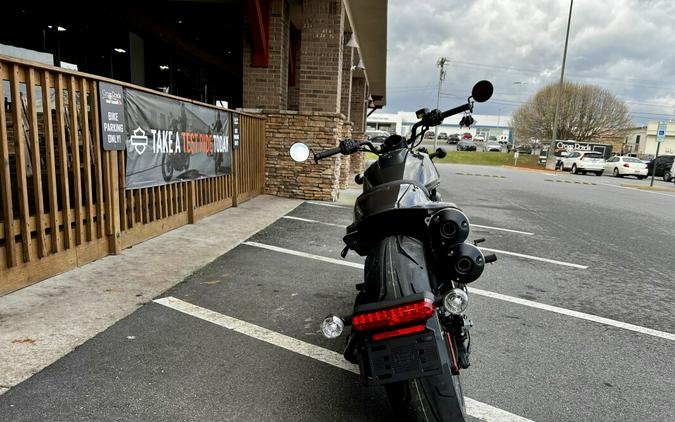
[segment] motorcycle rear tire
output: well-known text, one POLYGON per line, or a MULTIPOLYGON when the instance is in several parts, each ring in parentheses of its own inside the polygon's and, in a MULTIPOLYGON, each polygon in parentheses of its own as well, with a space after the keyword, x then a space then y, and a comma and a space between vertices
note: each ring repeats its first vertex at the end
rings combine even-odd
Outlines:
MULTIPOLYGON (((367 294, 364 299, 368 302, 394 299, 426 290, 431 290, 424 244, 419 240, 409 236, 390 236, 381 240, 369 253, 365 265, 365 281, 367 294)), ((384 385, 397 421, 428 422, 464 421, 466 413, 463 392, 459 375, 452 375, 447 367, 443 374, 384 385), (430 401, 429 394, 433 396, 430 401)))

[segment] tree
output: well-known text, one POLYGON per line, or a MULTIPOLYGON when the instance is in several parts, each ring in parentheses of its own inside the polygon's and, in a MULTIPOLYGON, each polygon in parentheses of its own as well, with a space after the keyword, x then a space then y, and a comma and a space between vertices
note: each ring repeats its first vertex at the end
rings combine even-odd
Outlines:
MULTIPOLYGON (((630 126, 631 122, 627 106, 609 91, 603 88, 593 85, 566 82, 563 86, 562 95, 560 102, 557 139, 585 142, 621 136, 622 130, 630 126)), ((556 82, 539 90, 530 101, 515 111, 511 120, 511 125, 516 139, 528 139, 532 138, 550 140, 553 136, 554 117, 559 86, 556 82)))

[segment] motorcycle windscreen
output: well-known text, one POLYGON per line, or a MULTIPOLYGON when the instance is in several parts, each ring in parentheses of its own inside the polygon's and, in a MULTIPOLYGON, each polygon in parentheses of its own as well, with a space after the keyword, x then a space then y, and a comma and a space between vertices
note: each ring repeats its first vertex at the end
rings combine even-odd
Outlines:
POLYGON ((357 199, 354 210, 356 222, 368 217, 384 212, 400 209, 408 209, 417 207, 421 207, 429 201, 426 191, 415 184, 402 182, 401 184, 389 184, 380 186, 368 192, 362 194, 357 199))

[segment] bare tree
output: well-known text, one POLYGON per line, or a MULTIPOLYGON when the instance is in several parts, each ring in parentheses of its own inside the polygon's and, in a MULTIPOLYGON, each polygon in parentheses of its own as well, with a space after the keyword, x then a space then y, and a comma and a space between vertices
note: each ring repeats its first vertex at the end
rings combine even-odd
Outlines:
MULTIPOLYGON (((603 138, 610 138, 622 135, 621 131, 631 125, 627 106, 609 91, 599 86, 566 82, 563 87, 559 113, 558 130, 557 139, 567 139, 585 142, 603 138)), ((511 120, 511 126, 517 139, 552 139, 554 117, 559 84, 551 84, 539 90, 529 102, 515 111, 511 120)))

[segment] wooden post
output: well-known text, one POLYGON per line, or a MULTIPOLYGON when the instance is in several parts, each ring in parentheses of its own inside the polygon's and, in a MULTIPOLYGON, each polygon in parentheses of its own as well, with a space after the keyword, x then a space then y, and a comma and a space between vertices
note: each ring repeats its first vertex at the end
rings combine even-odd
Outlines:
POLYGON ((112 254, 119 254, 122 248, 121 243, 120 213, 119 192, 118 167, 118 160, 117 151, 105 151, 106 165, 106 173, 108 180, 107 199, 106 197, 107 207, 107 213, 110 223, 108 236, 109 242, 109 252, 112 254))
POLYGON ((76 104, 76 90, 75 77, 70 75, 69 82, 69 109, 71 126, 70 127, 70 134, 72 162, 74 201, 75 229, 75 233, 76 245, 81 245, 84 232, 82 210, 82 189, 81 170, 79 146, 80 145, 78 131, 78 112, 76 104))
POLYGON ((187 182, 188 196, 187 200, 188 224, 195 224, 196 195, 196 181, 191 180, 187 182))
POLYGON ((44 122, 45 145, 47 174, 47 187, 49 194, 51 238, 51 253, 57 253, 60 247, 61 237, 57 218, 58 210, 58 203, 56 165, 56 158, 54 148, 54 143, 56 139, 53 132, 53 124, 51 102, 51 81, 50 74, 46 71, 41 72, 41 85, 43 89, 42 101, 44 122))
POLYGON ((44 207, 42 187, 42 172, 40 156, 40 147, 37 114, 37 108, 35 92, 35 70, 29 67, 26 81, 28 114, 31 156, 31 162, 33 181, 33 197, 35 205, 36 236, 38 245, 38 257, 41 258, 47 256, 45 234, 44 207))
POLYGON ((59 72, 56 82, 56 95, 55 93, 57 131, 59 144, 59 169, 61 185, 62 211, 63 230, 64 242, 64 249, 70 249, 73 245, 73 241, 71 233, 70 198, 69 187, 68 158, 64 118, 64 112, 65 108, 63 98, 63 76, 59 72))
MULTIPOLYGON (((232 185, 232 206, 237 208, 238 204, 238 198, 237 198, 239 190, 238 188, 237 173, 237 161, 236 157, 239 150, 234 150, 234 141, 232 141, 231 153, 231 163, 232 185)), ((233 124, 232 113, 229 113, 230 120, 229 124, 231 135, 232 140, 234 133, 233 124)), ((239 118, 239 145, 241 146, 242 137, 241 126, 241 115, 239 118)))
MULTIPOLYGON (((0 104, 0 197, 3 209, 4 227, 5 249, 7 267, 12 267, 17 265, 17 258, 15 252, 14 220, 12 200, 11 181, 9 163, 9 156, 8 135, 6 129, 6 117, 4 104, 0 104)), ((0 81, 4 79, 7 69, 3 63, 0 63, 0 81)), ((4 84, 0 82, 0 98, 4 98, 4 84)))
POLYGON ((16 171, 18 186, 20 211, 21 217, 20 223, 21 231, 24 263, 32 261, 31 245, 30 214, 28 200, 25 139, 23 129, 23 117, 21 112, 22 104, 19 82, 21 69, 15 63, 10 74, 10 85, 12 105, 12 115, 16 156, 16 171))

